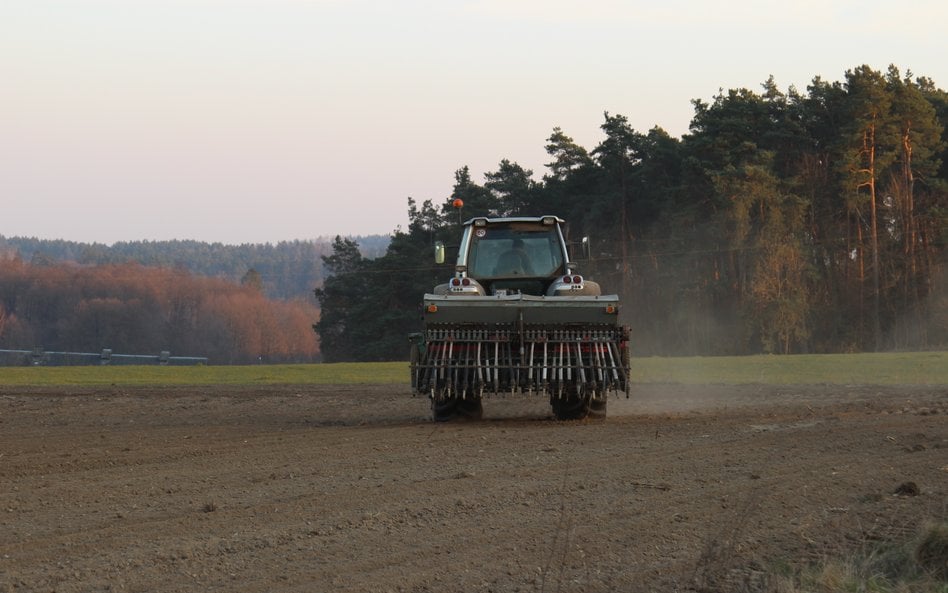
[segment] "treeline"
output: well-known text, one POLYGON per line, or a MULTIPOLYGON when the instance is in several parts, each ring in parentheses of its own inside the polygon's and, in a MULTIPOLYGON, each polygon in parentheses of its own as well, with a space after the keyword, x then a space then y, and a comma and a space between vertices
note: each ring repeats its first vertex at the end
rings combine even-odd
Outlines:
POLYGON ((594 247, 592 260, 582 263, 582 271, 624 298, 623 320, 632 327, 634 351, 640 355, 690 355, 861 351, 948 348, 948 152, 948 94, 927 78, 902 73, 892 65, 884 73, 862 65, 834 83, 815 78, 804 93, 794 88, 782 92, 772 77, 762 85, 762 93, 740 88, 719 93, 710 104, 696 99, 689 133, 678 140, 656 126, 645 133, 632 129, 625 116, 606 113, 601 129, 605 138, 591 150, 577 144, 562 130, 555 127, 545 146, 551 160, 540 182, 515 162, 505 160, 478 185, 465 167, 458 171, 452 197, 439 204, 409 202, 410 228, 394 235, 386 255, 371 261, 361 257, 354 242, 338 238, 325 262, 332 275, 317 294, 323 312, 318 328, 326 359, 395 359, 405 357, 405 333, 418 330, 420 294, 450 276, 452 268, 430 264, 432 241, 458 242, 458 214, 450 207, 453 197, 465 201, 464 216, 557 214, 571 222, 572 237, 589 236, 594 247))
MULTIPOLYGON (((327 239, 283 241, 276 243, 231 245, 188 240, 118 242, 111 245, 20 237, 5 238, 0 234, 0 255, 17 255, 26 261, 41 264, 63 261, 70 261, 86 265, 120 264, 134 262, 147 266, 172 267, 187 270, 195 274, 240 282, 251 269, 267 297, 282 299, 311 297, 311 291, 323 282, 322 256, 331 253, 331 242, 327 239)), ((355 238, 359 243, 365 257, 376 257, 383 254, 389 240, 387 236, 374 235, 355 238)))
POLYGON ((40 347, 48 351, 98 352, 105 348, 124 354, 152 354, 166 349, 174 355, 208 357, 211 364, 227 364, 267 362, 312 362, 319 358, 318 342, 311 326, 319 314, 312 299, 270 300, 250 284, 240 285, 224 280, 196 276, 182 269, 148 267, 133 263, 90 266, 68 263, 43 264, 26 262, 18 257, 0 257, 0 349, 27 350, 40 347))

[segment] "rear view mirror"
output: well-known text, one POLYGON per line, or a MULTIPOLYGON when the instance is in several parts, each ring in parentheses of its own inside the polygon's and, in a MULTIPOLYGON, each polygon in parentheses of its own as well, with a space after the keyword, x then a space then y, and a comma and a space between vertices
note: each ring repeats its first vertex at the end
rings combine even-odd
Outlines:
POLYGON ((445 261, 445 247, 443 242, 437 241, 435 244, 435 264, 443 264, 445 261))

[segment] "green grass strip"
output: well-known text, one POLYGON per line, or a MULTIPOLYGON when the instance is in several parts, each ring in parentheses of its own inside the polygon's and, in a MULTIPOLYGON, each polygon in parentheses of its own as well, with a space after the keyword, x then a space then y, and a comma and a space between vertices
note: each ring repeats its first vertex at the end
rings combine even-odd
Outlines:
POLYGON ((322 384, 335 385, 358 384, 396 384, 409 382, 409 366, 407 362, 355 363, 280 365, 216 366, 83 366, 61 367, 0 367, 0 385, 41 386, 71 385, 76 386, 127 385, 259 385, 282 384, 322 384))
POLYGON ((912 353, 877 353, 810 355, 768 355, 724 357, 638 358, 632 361, 633 380, 638 383, 737 384, 757 383, 766 384, 867 384, 890 385, 908 384, 925 385, 948 385, 948 352, 916 352, 912 353))
MULTIPOLYGON (((729 384, 811 384, 948 385, 948 352, 716 357, 635 358, 632 363, 633 383, 729 384)), ((179 385, 366 384, 408 384, 409 378, 407 362, 382 363, 352 363, 281 365, 167 367, 149 366, 4 367, 0 367, 0 386, 65 386, 140 385, 144 386, 179 385)))

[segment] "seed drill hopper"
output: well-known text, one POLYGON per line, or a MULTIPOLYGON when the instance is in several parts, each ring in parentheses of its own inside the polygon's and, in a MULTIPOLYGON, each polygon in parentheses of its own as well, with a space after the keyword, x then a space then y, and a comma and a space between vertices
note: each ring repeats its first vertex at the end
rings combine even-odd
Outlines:
MULTIPOLYGON (((619 296, 602 294, 598 284, 581 276, 569 256, 563 230, 564 220, 554 216, 497 218, 476 217, 465 222, 453 278, 423 296, 423 333, 411 335, 411 376, 413 392, 430 397, 434 421, 445 421, 457 417, 480 418, 485 395, 521 392, 548 396, 555 417, 565 420, 605 415, 608 393, 629 392, 628 328, 618 325, 619 296)), ((436 262, 444 263, 444 246, 436 245, 436 262)))

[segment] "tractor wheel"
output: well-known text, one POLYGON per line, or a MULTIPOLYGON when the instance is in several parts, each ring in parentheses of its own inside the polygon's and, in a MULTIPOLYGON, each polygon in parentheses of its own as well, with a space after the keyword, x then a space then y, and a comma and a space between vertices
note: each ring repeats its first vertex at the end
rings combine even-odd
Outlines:
POLYGON ((571 394, 560 398, 555 397, 551 397, 551 405, 553 413, 557 420, 579 420, 588 418, 593 419, 606 419, 607 400, 604 396, 598 399, 594 399, 591 394, 579 395, 581 394, 571 394))
POLYGON ((602 395, 599 399, 593 397, 590 401, 588 416, 589 419, 604 420, 607 414, 607 399, 606 395, 602 395))
POLYGON ((454 397, 438 400, 431 399, 432 418, 436 422, 446 422, 456 420, 481 420, 483 413, 482 400, 479 398, 470 398, 462 399, 454 397))
POLYGON ((577 394, 568 394, 561 397, 551 397, 551 405, 553 413, 557 420, 574 420, 583 419, 588 415, 589 411, 590 398, 577 394))

